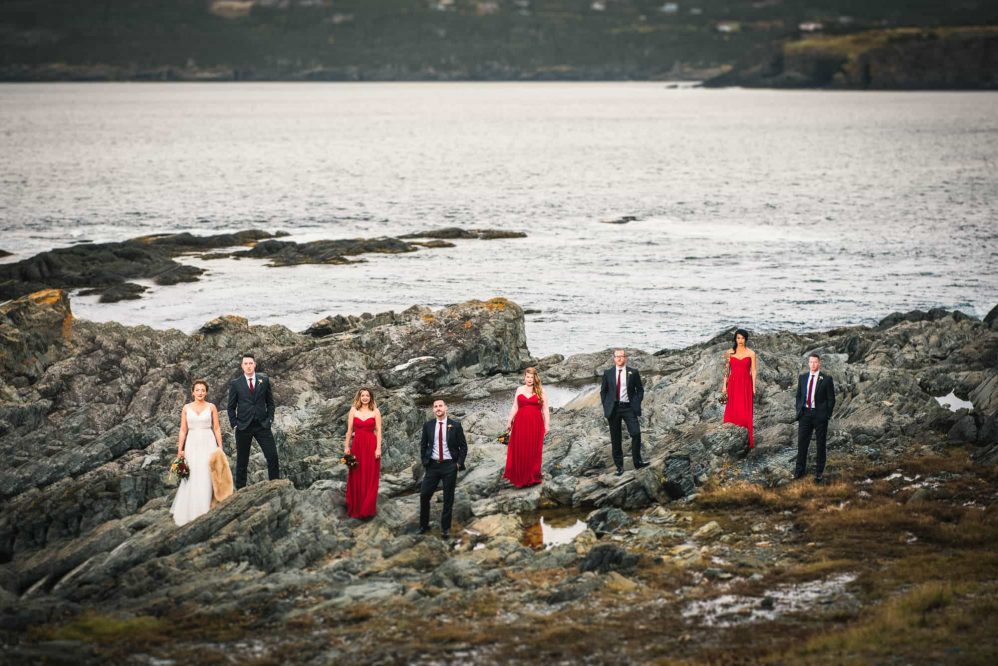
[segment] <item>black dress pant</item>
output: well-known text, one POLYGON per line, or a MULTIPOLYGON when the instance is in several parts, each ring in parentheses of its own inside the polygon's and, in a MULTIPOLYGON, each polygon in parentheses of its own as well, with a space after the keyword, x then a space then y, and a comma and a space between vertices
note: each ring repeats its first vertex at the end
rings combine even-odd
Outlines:
POLYGON ((264 427, 254 420, 245 430, 237 429, 235 435, 237 454, 235 481, 235 489, 243 488, 246 484, 251 443, 254 437, 259 444, 267 461, 269 480, 280 479, 280 471, 276 444, 270 427, 264 427))
POLYGON ((430 501, 439 484, 443 482, 443 507, 441 515, 441 530, 448 533, 451 526, 454 497, 457 478, 457 463, 453 460, 438 462, 432 461, 424 467, 425 471, 420 490, 420 527, 427 530, 429 526, 430 501))
POLYGON ((813 434, 816 440, 816 460, 815 477, 822 477, 826 461, 826 443, 828 424, 828 419, 821 418, 814 414, 814 410, 804 409, 798 421, 798 450, 794 478, 803 477, 806 473, 809 444, 813 434))
POLYGON ((609 424, 613 462, 617 468, 623 468, 622 431, 622 422, 626 424, 627 430, 631 438, 631 450, 633 463, 636 465, 642 462, 641 451, 641 437, 638 417, 632 410, 629 403, 616 403, 608 420, 609 424))

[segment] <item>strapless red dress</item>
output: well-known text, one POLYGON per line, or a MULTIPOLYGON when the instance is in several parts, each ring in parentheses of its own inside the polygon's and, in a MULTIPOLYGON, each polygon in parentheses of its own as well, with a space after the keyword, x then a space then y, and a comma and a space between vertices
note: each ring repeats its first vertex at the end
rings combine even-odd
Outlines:
POLYGON ((727 402, 725 407, 723 421, 747 428, 749 436, 749 448, 754 448, 753 417, 753 392, 751 372, 751 356, 738 359, 732 356, 729 361, 730 365, 730 373, 727 386, 727 402))
POLYGON ((377 500, 380 476, 380 459, 376 458, 377 438, 375 432, 376 423, 374 417, 362 420, 354 417, 353 438, 350 452, 356 457, 358 464, 349 470, 346 491, 346 502, 348 515, 354 518, 367 518, 375 516, 377 512, 377 500))
POLYGON ((541 467, 543 442, 545 431, 541 404, 539 399, 535 394, 528 397, 518 393, 517 397, 518 409, 515 415, 509 439, 504 477, 517 487, 526 487, 542 482, 541 467))

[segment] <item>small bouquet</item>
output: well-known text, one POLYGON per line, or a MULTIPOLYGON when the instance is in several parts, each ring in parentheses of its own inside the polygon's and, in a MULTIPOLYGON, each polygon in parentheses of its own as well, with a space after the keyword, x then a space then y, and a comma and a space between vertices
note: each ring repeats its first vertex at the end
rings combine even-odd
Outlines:
POLYGON ((180 455, 180 457, 175 458, 170 467, 170 473, 180 481, 188 478, 191 473, 184 457, 180 455))
POLYGON ((346 454, 340 460, 341 464, 346 465, 348 469, 352 469, 357 466, 358 462, 355 456, 351 454, 346 454))
POLYGON ((497 441, 502 445, 506 446, 509 444, 510 436, 510 431, 508 430, 497 436, 497 441))

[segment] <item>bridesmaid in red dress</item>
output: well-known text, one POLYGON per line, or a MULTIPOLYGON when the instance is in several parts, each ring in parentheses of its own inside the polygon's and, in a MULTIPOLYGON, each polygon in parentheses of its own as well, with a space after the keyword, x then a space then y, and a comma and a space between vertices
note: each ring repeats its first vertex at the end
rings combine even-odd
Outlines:
POLYGON ((541 468, 543 439, 549 428, 549 409, 544 397, 540 376, 534 367, 526 368, 523 386, 517 388, 509 418, 510 437, 507 449, 507 459, 503 477, 507 479, 515 486, 521 488, 537 484, 542 481, 541 468))
POLYGON ((723 391, 726 401, 723 421, 747 428, 749 435, 749 449, 754 448, 753 416, 753 402, 757 378, 756 353, 747 347, 748 332, 743 329, 738 329, 735 334, 731 350, 726 350, 727 365, 723 391))
POLYGON ((382 435, 382 419, 371 389, 362 386, 357 392, 347 418, 347 430, 344 450, 346 455, 353 454, 357 460, 357 465, 349 470, 346 491, 346 502, 348 515, 353 518, 366 519, 376 515, 379 484, 382 435))

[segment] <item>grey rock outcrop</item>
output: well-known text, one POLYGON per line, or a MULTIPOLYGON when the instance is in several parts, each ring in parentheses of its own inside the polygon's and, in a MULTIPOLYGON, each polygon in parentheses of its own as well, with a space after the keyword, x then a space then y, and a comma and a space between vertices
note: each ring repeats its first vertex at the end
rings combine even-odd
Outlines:
MULTIPOLYGON (((614 475, 595 383, 611 352, 548 358, 543 379, 576 388, 576 397, 552 411, 553 428, 544 441, 543 485, 517 490, 500 480, 507 450, 496 441, 522 368, 534 362, 527 349, 522 309, 506 300, 473 301, 438 310, 423 307, 359 317, 328 317, 301 334, 280 326, 256 326, 232 314, 218 317, 193 334, 73 320, 65 294, 51 290, 0 306, 3 374, 0 383, 0 495, 0 629, 11 632, 86 608, 157 615, 184 603, 222 613, 253 606, 280 620, 324 608, 404 602, 430 605, 488 589, 516 590, 522 576, 569 569, 581 572, 524 598, 557 605, 602 590, 625 594, 636 585, 615 573, 640 570, 644 550, 655 548, 679 568, 702 565, 701 550, 730 538, 718 525, 697 532, 677 525, 675 513, 658 506, 635 519, 636 510, 687 500, 704 484, 736 480, 771 486, 789 482, 795 452, 793 390, 807 354, 818 349, 837 388, 838 402, 829 433, 829 474, 846 458, 900 457, 911 447, 968 446, 982 464, 997 461, 995 388, 998 383, 998 333, 989 324, 954 313, 910 313, 874 328, 854 327, 823 333, 757 335, 752 338, 759 360, 759 387, 755 408, 756 449, 746 452, 747 430, 721 422, 723 407, 717 399, 729 333, 682 350, 630 354, 646 381, 643 433, 648 467, 614 475), (175 528, 168 510, 174 487, 163 476, 176 444, 179 412, 195 376, 208 379, 211 401, 220 402, 245 350, 256 351, 260 370, 272 376, 277 406, 275 432, 286 479, 267 483, 260 453, 251 460, 250 485, 187 526, 175 528), (415 534, 418 499, 417 435, 433 395, 444 395, 469 436, 468 469, 459 477, 453 542, 415 534), (359 385, 371 385, 385 418, 379 515, 366 523, 346 518, 344 507, 346 470, 339 463, 350 400, 359 385), (535 529, 536 512, 559 508, 589 516, 580 541, 534 552, 521 543, 520 532, 535 529), (952 391, 973 401, 973 409, 952 412, 934 399, 952 391)), ((431 520, 439 516, 439 493, 431 509, 431 520)))

